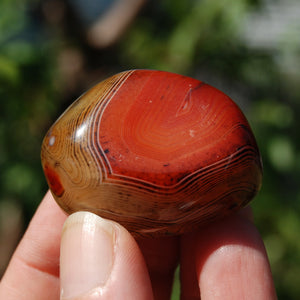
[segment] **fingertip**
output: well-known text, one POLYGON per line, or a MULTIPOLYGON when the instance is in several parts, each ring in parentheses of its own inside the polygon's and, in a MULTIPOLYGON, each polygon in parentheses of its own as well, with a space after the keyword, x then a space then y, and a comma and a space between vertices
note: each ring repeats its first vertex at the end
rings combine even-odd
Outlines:
POLYGON ((129 233, 120 225, 112 221, 107 220, 88 212, 79 212, 70 216, 65 223, 63 230, 61 248, 61 295, 62 299, 103 299, 111 298, 120 299, 150 299, 151 291, 151 286, 143 258, 135 241, 129 233))
POLYGON ((212 224, 200 230, 195 234, 187 235, 184 240, 187 246, 183 251, 183 274, 186 278, 188 273, 184 271, 193 264, 194 266, 194 277, 187 281, 185 277, 185 293, 189 293, 194 295, 201 292, 201 299, 276 299, 276 295, 269 263, 263 242, 258 231, 251 220, 251 210, 248 210, 212 224), (192 263, 186 257, 192 253, 192 263))
POLYGON ((64 299, 75 298, 82 295, 88 294, 96 288, 100 289, 104 288, 112 270, 114 259, 115 229, 111 222, 105 220, 93 214, 84 212, 78 212, 70 216, 64 224, 61 243, 60 262, 61 297, 64 299))

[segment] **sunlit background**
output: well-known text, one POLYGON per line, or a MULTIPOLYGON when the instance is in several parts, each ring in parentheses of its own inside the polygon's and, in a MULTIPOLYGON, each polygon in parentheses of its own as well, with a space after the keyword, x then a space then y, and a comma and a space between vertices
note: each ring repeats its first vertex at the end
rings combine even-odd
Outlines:
MULTIPOLYGON (((47 188, 40 164, 40 147, 43 136, 49 127, 65 108, 83 92, 97 82, 118 72, 135 68, 151 68, 181 73, 204 81, 222 90, 237 102, 248 118, 255 134, 262 154, 264 165, 264 178, 262 190, 252 204, 255 214, 255 221, 263 237, 270 260, 279 299, 300 299, 300 192, 299 188, 300 170, 299 130, 300 118, 300 2, 296 0, 169 0, 160 1, 130 0, 111 1, 99 0, 2 0, 0 4, 0 275, 4 271, 10 256, 47 188)), ((176 285, 173 299, 178 299, 178 286, 176 285)))

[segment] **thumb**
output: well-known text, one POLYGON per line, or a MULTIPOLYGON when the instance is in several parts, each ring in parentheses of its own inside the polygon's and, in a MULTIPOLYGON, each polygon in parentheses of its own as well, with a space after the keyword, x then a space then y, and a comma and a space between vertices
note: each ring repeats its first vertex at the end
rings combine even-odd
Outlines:
POLYGON ((62 235, 60 261, 61 299, 75 300, 122 299, 153 299, 151 285, 147 269, 142 255, 133 237, 120 225, 112 221, 106 220, 99 217, 94 214, 86 212, 78 212, 70 216, 65 223, 62 235))

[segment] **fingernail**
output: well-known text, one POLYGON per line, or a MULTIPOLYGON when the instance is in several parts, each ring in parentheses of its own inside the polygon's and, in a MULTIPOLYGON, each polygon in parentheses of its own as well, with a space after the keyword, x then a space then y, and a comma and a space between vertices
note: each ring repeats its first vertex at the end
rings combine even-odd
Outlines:
POLYGON ((88 294, 96 288, 104 287, 110 275, 114 260, 114 253, 115 231, 113 224, 109 221, 103 219, 91 213, 83 212, 78 212, 70 216, 67 220, 64 226, 62 235, 60 261, 61 299, 73 298, 88 294))

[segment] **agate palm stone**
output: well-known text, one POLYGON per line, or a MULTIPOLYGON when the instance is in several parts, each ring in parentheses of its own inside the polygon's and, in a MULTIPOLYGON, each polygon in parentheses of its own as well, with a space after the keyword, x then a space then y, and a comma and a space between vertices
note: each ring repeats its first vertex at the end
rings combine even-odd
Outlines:
POLYGON ((68 213, 83 210, 92 212, 120 223, 136 236, 158 236, 184 233, 195 229, 202 224, 224 216, 245 206, 257 193, 261 185, 262 169, 260 154, 254 137, 247 121, 240 109, 228 96, 206 83, 187 77, 167 72, 146 70, 134 70, 118 74, 103 81, 91 89, 72 104, 50 129, 43 142, 41 155, 44 172, 51 191, 58 204, 68 213))

